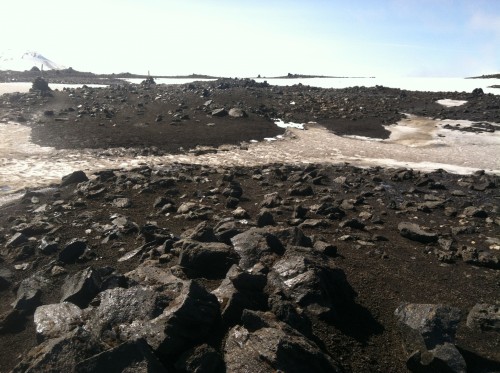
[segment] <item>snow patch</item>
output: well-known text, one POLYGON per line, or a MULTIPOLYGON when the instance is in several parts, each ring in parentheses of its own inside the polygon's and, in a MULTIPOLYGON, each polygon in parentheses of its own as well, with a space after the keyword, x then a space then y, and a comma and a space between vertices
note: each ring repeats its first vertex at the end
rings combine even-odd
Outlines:
POLYGON ((439 104, 446 107, 455 107, 463 105, 468 102, 464 100, 463 100, 443 99, 435 101, 439 104))
POLYGON ((297 128, 303 130, 304 128, 304 124, 298 123, 289 122, 285 123, 283 120, 279 119, 275 119, 274 122, 278 127, 283 128, 297 128))

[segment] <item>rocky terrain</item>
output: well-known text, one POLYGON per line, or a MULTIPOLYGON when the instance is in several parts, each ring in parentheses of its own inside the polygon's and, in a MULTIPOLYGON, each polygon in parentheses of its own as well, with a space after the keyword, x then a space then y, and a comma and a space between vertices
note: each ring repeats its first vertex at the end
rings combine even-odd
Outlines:
MULTIPOLYGON (((108 169, 92 175, 76 171, 51 188, 26 192, 22 200, 0 208, 0 372, 90 371, 163 372, 431 372, 500 372, 500 220, 498 208, 500 177, 479 172, 465 177, 438 170, 427 174, 409 169, 360 168, 326 163, 321 164, 293 165, 284 163, 253 167, 213 167, 175 163, 168 165, 145 164, 132 170, 108 169)), ((246 142, 284 132, 271 122, 272 117, 297 122, 315 121, 336 133, 380 137, 388 136, 383 124, 396 122, 404 113, 492 122, 499 114, 498 96, 470 93, 439 93, 411 92, 381 87, 326 90, 303 86, 273 87, 247 80, 221 80, 170 87, 155 85, 152 81, 100 90, 88 88, 50 92, 40 80, 32 93, 1 96, 2 120, 24 120, 32 129, 35 143, 63 148, 126 147, 148 153, 181 152, 202 145, 209 147, 246 142), (469 101, 461 107, 445 108, 434 101, 443 98, 469 101)), ((493 131, 497 128, 477 124, 475 131, 493 131)))
POLYGON ((179 164, 160 168, 146 166, 132 170, 109 170, 90 177, 78 171, 64 179, 59 188, 27 193, 21 202, 1 208, 2 235, 0 347, 2 371, 94 371, 96 366, 143 371, 304 371, 403 372, 408 365, 414 371, 444 364, 462 371, 487 372, 500 368, 499 257, 498 178, 482 174, 461 177, 441 172, 426 174, 406 170, 360 169, 344 166, 309 165, 301 168, 278 164, 260 168, 212 168, 179 164))
POLYGON ((108 88, 93 88, 87 87, 57 91, 46 91, 34 90, 30 93, 5 95, 0 100, 0 121, 12 120, 31 126, 33 141, 38 145, 75 149, 84 148, 105 149, 121 147, 139 149, 143 152, 180 152, 199 146, 217 147, 226 144, 237 144, 285 133, 283 129, 275 126, 273 119, 303 123, 313 121, 339 135, 355 135, 386 139, 390 132, 383 126, 395 123, 404 117, 405 113, 428 117, 455 119, 467 119, 480 122, 497 121, 500 116, 500 103, 497 95, 484 94, 480 88, 471 92, 415 92, 378 86, 373 88, 357 87, 342 89, 324 89, 306 86, 300 84, 286 87, 278 87, 245 79, 225 79, 181 85, 156 85, 151 78, 138 85, 127 84, 115 85, 108 88), (463 106, 445 107, 435 102, 443 98, 468 101, 463 106))

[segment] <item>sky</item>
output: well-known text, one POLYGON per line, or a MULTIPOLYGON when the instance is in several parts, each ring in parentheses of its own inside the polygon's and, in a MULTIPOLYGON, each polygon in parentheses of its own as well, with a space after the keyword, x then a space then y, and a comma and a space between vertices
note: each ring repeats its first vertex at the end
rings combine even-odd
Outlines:
POLYGON ((79 70, 99 73, 124 72, 158 75, 180 75, 198 73, 220 76, 244 77, 285 75, 289 73, 346 76, 427 76, 460 77, 500 72, 500 0, 247 0, 2 0, 0 4, 0 52, 7 49, 36 51, 55 62, 79 70))

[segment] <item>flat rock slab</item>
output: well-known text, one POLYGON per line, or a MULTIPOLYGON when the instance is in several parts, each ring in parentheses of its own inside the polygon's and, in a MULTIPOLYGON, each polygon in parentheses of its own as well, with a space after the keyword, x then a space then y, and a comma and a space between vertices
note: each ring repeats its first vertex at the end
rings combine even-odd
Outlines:
POLYGON ((427 243, 436 242, 439 237, 437 234, 424 231, 420 226, 414 223, 406 222, 402 222, 398 224, 398 229, 401 236, 411 240, 416 241, 422 243, 427 243))

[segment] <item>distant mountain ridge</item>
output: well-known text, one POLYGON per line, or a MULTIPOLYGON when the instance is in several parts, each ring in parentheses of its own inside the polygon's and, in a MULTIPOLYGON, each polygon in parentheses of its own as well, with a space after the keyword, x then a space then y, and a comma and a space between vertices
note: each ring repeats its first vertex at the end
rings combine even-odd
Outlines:
POLYGON ((47 58, 35 51, 28 51, 22 52, 10 50, 0 52, 0 70, 26 71, 36 67, 41 70, 58 70, 65 69, 65 66, 59 64, 47 58))

